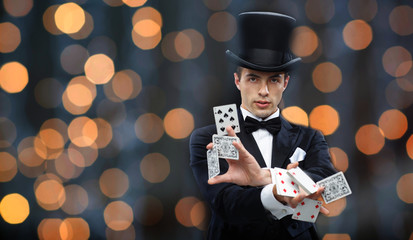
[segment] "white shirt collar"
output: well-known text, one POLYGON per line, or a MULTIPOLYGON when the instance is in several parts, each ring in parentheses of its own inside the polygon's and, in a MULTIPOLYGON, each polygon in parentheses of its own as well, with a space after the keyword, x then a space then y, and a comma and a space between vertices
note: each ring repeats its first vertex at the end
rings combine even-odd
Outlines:
POLYGON ((259 121, 265 121, 275 118, 279 117, 279 116, 280 111, 278 107, 277 111, 272 114, 266 118, 264 119, 258 117, 252 114, 252 113, 242 107, 242 106, 240 107, 243 118, 245 120, 247 116, 248 116, 255 119, 259 121))

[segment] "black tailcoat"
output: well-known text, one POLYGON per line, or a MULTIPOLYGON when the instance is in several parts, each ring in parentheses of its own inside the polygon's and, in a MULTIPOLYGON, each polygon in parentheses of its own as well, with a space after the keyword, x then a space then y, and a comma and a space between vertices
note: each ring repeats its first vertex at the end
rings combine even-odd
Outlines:
MULTIPOLYGON (((280 220, 275 219, 270 212, 263 207, 260 196, 263 187, 240 186, 230 183, 224 183, 213 185, 207 184, 208 176, 206 153, 206 145, 212 141, 212 135, 216 133, 215 124, 194 130, 190 139, 190 164, 197 182, 204 197, 209 204, 212 212, 207 238, 215 240, 223 239, 318 239, 314 224, 291 219, 291 215, 286 216, 280 220)), ((301 126, 293 125, 281 118, 282 126, 280 131, 273 140, 272 168, 277 167, 286 168, 290 162, 290 158, 298 146, 306 152, 305 160, 299 162, 300 167, 316 182, 336 172, 330 161, 329 149, 322 134, 318 131, 301 126)), ((237 135, 246 149, 254 156, 261 167, 267 167, 252 134, 245 133, 243 119, 239 110, 240 131, 237 135)), ((228 165, 224 159, 220 159, 220 169, 221 175, 227 171, 228 165)))

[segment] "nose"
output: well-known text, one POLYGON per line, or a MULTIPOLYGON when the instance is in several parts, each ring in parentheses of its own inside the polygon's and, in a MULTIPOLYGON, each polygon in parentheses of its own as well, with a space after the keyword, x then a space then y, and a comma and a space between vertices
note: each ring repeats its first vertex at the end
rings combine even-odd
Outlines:
POLYGON ((263 83, 259 91, 259 95, 262 96, 267 96, 269 93, 268 86, 266 82, 264 83, 263 83))

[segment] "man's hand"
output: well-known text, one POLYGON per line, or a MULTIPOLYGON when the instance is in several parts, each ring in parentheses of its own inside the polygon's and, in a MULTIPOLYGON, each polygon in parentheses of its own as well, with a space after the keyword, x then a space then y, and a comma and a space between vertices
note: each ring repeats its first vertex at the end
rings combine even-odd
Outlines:
MULTIPOLYGON (((239 152, 239 160, 226 159, 229 166, 228 170, 225 174, 217 176, 208 180, 208 184, 216 184, 225 182, 229 182, 234 183, 241 186, 263 186, 271 183, 271 177, 270 173, 268 169, 262 169, 259 165, 256 160, 244 147, 241 142, 235 142, 234 140, 233 144, 239 152)), ((236 136, 234 131, 229 125, 226 129, 229 136, 236 136)), ((213 143, 207 144, 207 149, 211 149, 213 147, 213 143)))
MULTIPOLYGON (((317 192, 314 193, 310 195, 306 195, 305 191, 300 188, 299 194, 295 197, 291 197, 281 196, 277 194, 276 186, 274 184, 273 191, 274 197, 280 202, 284 204, 286 204, 293 208, 296 208, 298 204, 304 200, 304 198, 309 198, 315 200, 319 199, 321 195, 321 194, 324 190, 324 187, 322 187, 318 188, 317 192)), ((320 210, 321 213, 325 215, 329 214, 329 210, 322 206, 320 210)), ((288 164, 291 165, 293 164, 288 164)))

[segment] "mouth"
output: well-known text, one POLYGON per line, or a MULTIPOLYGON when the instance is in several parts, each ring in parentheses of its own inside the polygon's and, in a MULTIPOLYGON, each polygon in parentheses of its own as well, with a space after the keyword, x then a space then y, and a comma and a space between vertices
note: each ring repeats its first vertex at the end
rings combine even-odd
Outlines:
POLYGON ((263 100, 257 100, 259 101, 254 101, 255 104, 260 108, 265 108, 269 106, 270 104, 270 102, 263 100))

